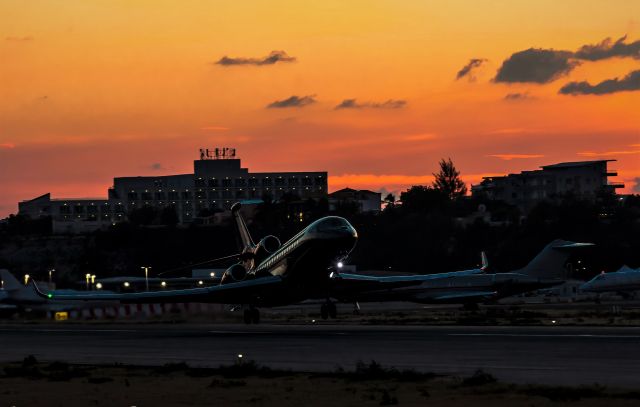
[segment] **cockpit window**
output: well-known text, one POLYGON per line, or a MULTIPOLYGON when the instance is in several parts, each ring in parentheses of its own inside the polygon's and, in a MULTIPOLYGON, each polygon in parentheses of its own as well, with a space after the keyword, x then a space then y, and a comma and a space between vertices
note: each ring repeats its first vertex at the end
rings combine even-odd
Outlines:
POLYGON ((343 219, 338 217, 328 217, 317 221, 313 228, 314 229, 319 232, 324 232, 331 231, 335 230, 339 228, 348 227, 348 223, 343 219))

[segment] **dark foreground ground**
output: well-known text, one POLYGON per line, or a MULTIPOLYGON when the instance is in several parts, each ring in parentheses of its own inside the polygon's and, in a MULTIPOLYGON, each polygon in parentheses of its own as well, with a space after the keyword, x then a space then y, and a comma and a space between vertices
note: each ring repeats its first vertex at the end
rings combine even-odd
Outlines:
POLYGON ((317 373, 300 373, 271 369, 243 361, 216 368, 193 368, 185 364, 169 364, 158 367, 139 367, 123 365, 90 366, 61 363, 43 363, 32 357, 26 357, 23 362, 0 365, 0 401, 6 406, 79 406, 285 406, 377 406, 382 405, 429 406, 540 406, 569 404, 585 406, 636 406, 640 401, 640 392, 594 385, 575 387, 506 384, 497 381, 490 374, 479 372, 465 378, 419 373, 415 371, 390 369, 373 363, 358 365, 354 370, 317 373))
POLYGON ((615 387, 640 388, 640 328, 620 327, 571 327, 549 326, 515 327, 320 325, 322 324, 292 325, 267 324, 255 326, 237 324, 151 324, 102 325, 52 324, 11 324, 0 326, 0 363, 20 360, 27 355, 34 355, 38 360, 88 364, 105 364, 122 363, 131 365, 154 366, 184 362, 194 367, 215 368, 222 365, 235 363, 239 356, 270 368, 307 372, 331 372, 338 368, 353 369, 358 361, 370 362, 374 360, 384 366, 465 377, 481 368, 501 381, 525 384, 568 385, 590 385, 594 383, 615 387))

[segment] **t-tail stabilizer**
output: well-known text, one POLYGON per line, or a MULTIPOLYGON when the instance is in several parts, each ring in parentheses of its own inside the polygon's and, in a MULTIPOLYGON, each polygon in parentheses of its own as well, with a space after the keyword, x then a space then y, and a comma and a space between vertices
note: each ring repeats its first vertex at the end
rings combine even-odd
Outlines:
POLYGON ((594 246, 592 243, 579 243, 557 239, 548 244, 542 251, 527 264, 524 268, 514 271, 514 273, 519 273, 534 277, 541 279, 566 279, 567 275, 567 271, 565 267, 567 261, 575 249, 594 246))
POLYGON ((236 202, 231 208, 232 213, 237 225, 241 240, 242 244, 242 250, 243 252, 248 249, 252 249, 256 246, 253 241, 247 226, 244 220, 239 211, 240 211, 241 206, 240 202, 236 202))

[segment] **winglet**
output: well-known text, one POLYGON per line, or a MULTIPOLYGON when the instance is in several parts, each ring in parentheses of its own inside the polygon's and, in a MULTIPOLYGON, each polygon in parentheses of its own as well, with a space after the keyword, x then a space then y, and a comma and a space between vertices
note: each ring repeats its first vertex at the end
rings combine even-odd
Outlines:
POLYGON ((45 299, 51 299, 53 298, 53 294, 51 293, 43 293, 39 288, 37 285, 37 284, 33 278, 31 281, 33 286, 34 292, 39 296, 45 299))
POLYGON ((488 269, 489 265, 488 259, 485 251, 482 251, 481 254, 481 259, 482 263, 481 268, 482 271, 486 271, 488 269))

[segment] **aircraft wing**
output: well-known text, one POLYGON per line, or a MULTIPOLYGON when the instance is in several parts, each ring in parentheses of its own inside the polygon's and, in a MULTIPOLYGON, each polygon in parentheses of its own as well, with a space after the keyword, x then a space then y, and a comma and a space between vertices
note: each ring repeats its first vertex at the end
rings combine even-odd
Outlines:
POLYGON ((417 275, 383 276, 376 276, 360 274, 340 273, 332 273, 331 278, 334 280, 341 280, 345 282, 360 282, 379 283, 382 285, 386 283, 418 283, 426 281, 430 281, 455 277, 459 277, 478 274, 482 274, 485 270, 481 269, 471 269, 469 270, 433 274, 417 275))
POLYGON ((120 293, 92 291, 72 293, 41 292, 33 280, 33 287, 38 295, 53 302, 57 300, 64 301, 78 300, 89 301, 118 301, 122 303, 155 303, 178 302, 198 302, 221 303, 242 303, 262 294, 267 286, 269 290, 282 283, 282 279, 278 276, 267 276, 244 281, 199 288, 174 290, 150 291, 127 293, 120 293))
POLYGON ((436 301, 446 302, 448 301, 457 302, 461 300, 486 300, 491 298, 498 293, 495 291, 470 291, 466 292, 454 292, 440 295, 430 298, 436 301))

